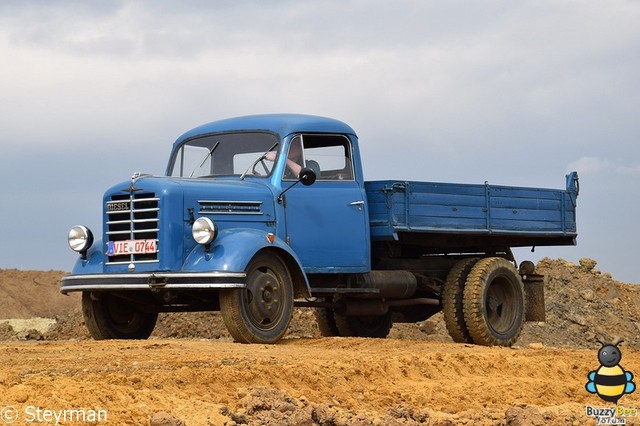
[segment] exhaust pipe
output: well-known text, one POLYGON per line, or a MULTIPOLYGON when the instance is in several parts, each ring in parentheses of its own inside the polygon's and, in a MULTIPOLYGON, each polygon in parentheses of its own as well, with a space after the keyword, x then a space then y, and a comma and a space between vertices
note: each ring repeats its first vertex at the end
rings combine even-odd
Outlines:
POLYGON ((363 274, 358 274, 351 280, 351 287, 373 289, 379 289, 379 294, 366 294, 360 295, 357 297, 369 297, 395 299, 404 299, 412 297, 416 291, 417 287, 417 279, 415 275, 409 271, 399 270, 378 270, 363 274))

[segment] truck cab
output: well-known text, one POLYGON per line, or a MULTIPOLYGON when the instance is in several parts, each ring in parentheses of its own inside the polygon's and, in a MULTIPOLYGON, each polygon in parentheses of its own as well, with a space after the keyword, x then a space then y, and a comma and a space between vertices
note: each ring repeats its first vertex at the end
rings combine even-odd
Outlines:
MULTIPOLYGON (((514 262, 508 246, 493 244, 485 250, 476 242, 474 247, 449 247, 434 252, 423 236, 410 229, 386 231, 397 218, 392 206, 398 191, 364 183, 357 133, 345 123, 329 118, 291 114, 273 114, 226 119, 199 126, 180 136, 173 145, 164 177, 136 173, 129 179, 108 189, 103 196, 103 228, 94 232, 81 224, 70 229, 69 244, 80 255, 71 273, 62 280, 61 293, 82 292, 83 315, 93 338, 147 338, 154 328, 159 312, 186 311, 220 311, 228 330, 235 340, 246 343, 275 343, 286 333, 294 305, 314 307, 323 334, 385 337, 395 320, 422 321, 442 309, 446 277, 462 259, 494 257, 514 262), (375 217, 370 217, 370 199, 376 200, 375 217), (380 213, 392 221, 381 228, 380 213)), ((508 322, 519 334, 527 300, 522 282, 515 284, 517 292, 510 302, 518 307, 508 322)), ((515 341, 511 331, 507 339, 475 339, 484 344, 510 344, 515 341)), ((563 229, 563 237, 543 241, 570 243, 574 234, 563 229)), ((435 232, 445 240, 451 231, 435 232)))

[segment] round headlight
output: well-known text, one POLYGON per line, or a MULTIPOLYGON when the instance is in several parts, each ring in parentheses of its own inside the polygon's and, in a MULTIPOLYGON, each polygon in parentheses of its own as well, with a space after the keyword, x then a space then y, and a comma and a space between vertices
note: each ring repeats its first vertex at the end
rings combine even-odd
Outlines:
POLYGON ((89 229, 82 225, 78 225, 71 228, 68 238, 68 243, 71 249, 77 252, 84 252, 90 248, 93 243, 93 237, 92 233, 89 229))
POLYGON ((215 238, 217 234, 217 227, 209 218, 201 217, 194 222, 192 228, 192 235, 195 241, 199 244, 205 245, 211 243, 215 238))

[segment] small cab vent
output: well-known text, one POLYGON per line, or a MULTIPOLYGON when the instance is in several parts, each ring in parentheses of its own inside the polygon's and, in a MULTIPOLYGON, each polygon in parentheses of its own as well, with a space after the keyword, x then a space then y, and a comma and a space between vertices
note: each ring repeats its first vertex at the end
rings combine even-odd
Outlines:
POLYGON ((247 215, 261 215, 262 211, 261 208, 262 202, 258 201, 221 201, 199 200, 200 208, 199 214, 224 214, 247 215))

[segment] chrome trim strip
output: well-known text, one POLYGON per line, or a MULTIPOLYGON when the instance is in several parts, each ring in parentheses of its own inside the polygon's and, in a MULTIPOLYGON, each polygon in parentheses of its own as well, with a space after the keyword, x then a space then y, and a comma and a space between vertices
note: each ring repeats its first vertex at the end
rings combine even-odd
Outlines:
MULTIPOLYGON (((154 197, 152 198, 133 198, 131 201, 135 203, 139 202, 154 201, 160 201, 160 198, 158 197, 154 197)), ((114 200, 112 200, 115 202, 118 202, 114 200)))
POLYGON ((201 214, 222 214, 243 215, 262 215, 262 212, 248 212, 226 211, 222 211, 214 210, 200 209, 198 213, 201 214))
MULTIPOLYGON (((190 273, 161 273, 163 272, 145 273, 117 274, 98 274, 76 275, 70 275, 63 277, 62 281, 75 280, 79 280, 94 279, 98 280, 103 279, 112 279, 120 277, 125 278, 246 278, 246 272, 229 272, 215 271, 213 272, 204 272, 200 273, 196 272, 190 273)), ((123 262, 127 264, 131 262, 123 262)))
POLYGON ((120 200, 112 200, 105 202, 108 204, 115 204, 122 203, 135 202, 154 201, 158 201, 161 199, 158 197, 154 197, 152 198, 134 198, 132 199, 128 198, 120 200))
POLYGON ((261 207, 263 203, 262 201, 240 200, 198 200, 199 206, 200 204, 199 214, 221 214, 244 215, 262 215, 261 207))
POLYGON ((262 201, 257 201, 237 200, 198 200, 198 203, 224 204, 229 204, 250 205, 254 205, 259 206, 263 204, 262 201))
MULTIPOLYGON (((160 263, 159 262, 158 258, 154 260, 144 260, 124 261, 110 262, 106 262, 107 265, 128 265, 133 263, 134 265, 143 264, 160 263)), ((135 255, 144 255, 141 253, 137 254, 135 255)), ((160 252, 161 251, 157 251, 156 254, 160 252)), ((152 253, 145 253, 148 254, 154 254, 152 253)), ((126 254, 121 255, 124 256, 128 254, 126 254)))
POLYGON ((140 273, 133 273, 69 275, 62 278, 60 292, 64 294, 76 291, 120 291, 143 290, 150 291, 166 289, 180 289, 184 290, 201 289, 212 289, 245 288, 246 272, 234 272, 214 271, 212 272, 184 272, 172 273, 168 272, 140 273))
MULTIPOLYGON (((153 228, 155 229, 140 230, 136 230, 130 231, 132 230, 114 231, 107 231, 106 234, 109 235, 115 235, 130 234, 133 232, 134 234, 143 233, 148 233, 159 232, 159 228, 153 228)), ((160 241, 157 239, 156 237, 156 241, 160 241)))
POLYGON ((160 220, 157 218, 153 219, 140 219, 126 220, 110 221, 106 221, 107 225, 127 224, 130 223, 146 223, 157 222, 160 220))
POLYGON ((124 291, 131 290, 150 290, 155 288, 170 289, 181 289, 185 290, 192 289, 218 289, 241 288, 246 288, 245 284, 230 283, 210 284, 191 284, 185 283, 183 284, 171 284, 163 285, 129 284, 124 287, 119 287, 112 285, 95 284, 77 285, 69 285, 61 288, 60 292, 64 294, 75 291, 98 291, 102 290, 107 291, 112 290, 124 291))
MULTIPOLYGON (((137 213, 141 213, 154 212, 161 210, 158 208, 151 208, 147 209, 139 209, 133 210, 137 213)), ((133 211, 131 210, 115 210, 113 211, 107 211, 106 213, 107 215, 114 214, 119 214, 130 213, 133 211)))

